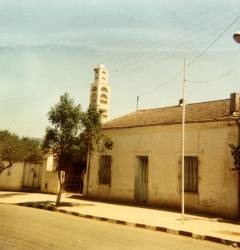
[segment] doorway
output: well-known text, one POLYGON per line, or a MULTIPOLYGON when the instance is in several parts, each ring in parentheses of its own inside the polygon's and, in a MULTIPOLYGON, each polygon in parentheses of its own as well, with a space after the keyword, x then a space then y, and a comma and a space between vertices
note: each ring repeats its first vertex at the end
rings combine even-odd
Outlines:
POLYGON ((137 156, 137 162, 135 170, 135 174, 134 193, 134 198, 135 202, 144 203, 148 202, 147 201, 148 191, 148 156, 137 156))

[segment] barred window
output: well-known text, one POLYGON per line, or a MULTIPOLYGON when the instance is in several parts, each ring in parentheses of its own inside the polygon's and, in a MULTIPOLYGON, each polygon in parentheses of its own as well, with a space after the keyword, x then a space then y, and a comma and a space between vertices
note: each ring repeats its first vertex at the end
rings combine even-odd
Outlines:
POLYGON ((184 191, 189 192, 198 192, 198 157, 194 156, 185 156, 184 159, 184 165, 185 169, 184 174, 184 191))
POLYGON ((111 163, 112 159, 111 156, 107 155, 103 155, 105 156, 101 156, 99 162, 99 183, 102 184, 111 184, 111 163))

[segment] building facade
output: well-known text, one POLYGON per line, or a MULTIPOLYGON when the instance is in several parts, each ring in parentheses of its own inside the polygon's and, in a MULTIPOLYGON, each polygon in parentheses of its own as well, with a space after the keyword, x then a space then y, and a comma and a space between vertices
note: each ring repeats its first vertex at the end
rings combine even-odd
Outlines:
MULTIPOLYGON (((87 194, 85 189, 85 196, 106 200, 129 202, 180 209, 181 205, 181 179, 182 127, 181 123, 182 113, 182 106, 175 106, 156 109, 140 110, 107 122, 104 126, 105 133, 113 139, 113 149, 105 154, 96 154, 92 156, 89 172, 89 180, 87 194)), ((240 204, 239 191, 240 181, 238 171, 233 171, 234 165, 229 144, 239 144, 239 98, 239 94, 233 94, 230 99, 191 104, 186 105, 185 160, 185 188, 185 206, 187 211, 192 211, 213 214, 231 218, 240 217, 240 204)))

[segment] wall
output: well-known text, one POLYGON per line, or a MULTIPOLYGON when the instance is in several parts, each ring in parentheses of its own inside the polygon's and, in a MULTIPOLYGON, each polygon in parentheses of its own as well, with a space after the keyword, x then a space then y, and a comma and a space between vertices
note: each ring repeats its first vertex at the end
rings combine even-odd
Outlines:
MULTIPOLYGON (((134 201, 134 177, 137 156, 145 155, 149 157, 148 190, 148 204, 160 206, 164 206, 180 208, 181 204, 181 194, 180 190, 181 182, 181 125, 170 125, 166 126, 159 126, 110 130, 105 131, 112 138, 114 145, 111 154, 113 158, 112 167, 112 181, 111 186, 105 185, 98 185, 98 156, 96 155, 91 159, 91 163, 89 187, 88 195, 96 198, 113 200, 130 201, 134 201)), ((228 144, 237 144, 237 127, 234 122, 211 122, 199 124, 186 124, 185 151, 185 155, 199 157, 199 189, 198 193, 185 193, 185 201, 186 209, 195 211, 211 213, 227 217, 236 217, 238 212, 238 183, 236 171, 230 171, 233 167, 233 161, 228 144)))
POLYGON ((5 170, 1 173, 0 178, 0 190, 13 190, 18 191, 22 189, 23 187, 31 189, 38 189, 41 180, 42 174, 42 165, 40 164, 27 163, 21 162, 17 162, 19 163, 14 163, 12 167, 5 170), (37 174, 34 178, 33 172, 29 171, 31 169, 35 169, 37 174))
POLYGON ((22 186, 22 180, 23 176, 24 164, 23 162, 17 162, 19 163, 14 163, 12 167, 3 171, 0 175, 0 190, 12 190, 16 191, 21 190, 22 186))
MULTIPOLYGON (((47 157, 44 161, 43 165, 43 169, 41 183, 41 192, 50 193, 52 193, 56 194, 57 193, 59 188, 59 184, 58 175, 56 171, 56 160, 50 160, 49 162, 47 157), (52 164, 52 166, 49 166, 49 164, 52 164)), ((53 156, 49 156, 50 158, 53 156)))

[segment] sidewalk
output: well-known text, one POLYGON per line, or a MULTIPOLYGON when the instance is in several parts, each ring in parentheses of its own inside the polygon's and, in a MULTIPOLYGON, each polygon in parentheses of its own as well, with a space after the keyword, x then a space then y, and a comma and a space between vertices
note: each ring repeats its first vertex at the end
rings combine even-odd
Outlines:
POLYGON ((200 239, 208 240, 240 247, 240 225, 228 222, 223 222, 217 218, 211 218, 186 214, 184 224, 182 224, 180 213, 149 208, 136 207, 128 205, 120 205, 81 199, 66 198, 67 195, 63 195, 62 200, 65 204, 60 207, 56 208, 52 205, 56 198, 56 195, 33 193, 9 192, 0 192, 0 203, 17 204, 21 203, 23 205, 58 211, 82 217, 94 219, 143 228, 177 234, 200 239))

